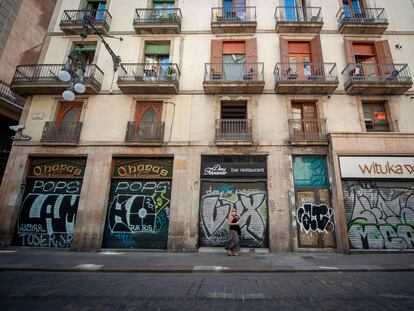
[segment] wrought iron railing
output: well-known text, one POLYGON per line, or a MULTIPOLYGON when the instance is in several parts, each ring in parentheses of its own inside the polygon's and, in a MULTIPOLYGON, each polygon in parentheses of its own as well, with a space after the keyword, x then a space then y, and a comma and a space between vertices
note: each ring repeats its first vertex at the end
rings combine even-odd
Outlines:
POLYGON ((326 123, 326 119, 288 119, 289 133, 289 141, 308 140, 327 140, 326 123))
POLYGON ((384 24, 388 23, 386 14, 384 8, 359 8, 341 7, 338 12, 336 16, 339 24, 350 23, 378 24, 384 24))
POLYGON ((333 82, 338 81, 338 73, 336 63, 298 63, 293 62, 289 63, 277 63, 274 70, 275 81, 310 81, 333 82))
POLYGON ((252 119, 216 119, 216 140, 231 140, 248 141, 252 140, 252 119))
POLYGON ((321 11, 321 7, 291 7, 277 6, 275 12, 275 18, 277 23, 280 22, 305 23, 319 23, 323 21, 321 11))
POLYGON ((382 121, 377 120, 373 121, 374 120, 365 120, 365 124, 367 132, 389 132, 390 130, 390 128, 388 122, 385 120, 380 120, 382 121))
POLYGON ((24 108, 25 103, 25 99, 16 94, 10 89, 10 85, 0 80, 0 99, 9 102, 14 105, 20 108, 24 108))
POLYGON ((170 23, 181 25, 182 15, 180 8, 167 8, 163 9, 153 8, 147 9, 136 9, 135 17, 134 20, 134 24, 142 24, 151 23, 155 24, 170 23))
POLYGON ((344 74, 346 83, 349 83, 357 81, 365 82, 384 83, 412 83, 412 80, 409 68, 407 64, 389 64, 367 63, 352 63, 348 64, 342 72, 344 74))
POLYGON ((143 63, 131 63, 129 64, 123 63, 120 71, 118 77, 118 82, 141 82, 150 83, 167 82, 178 83, 180 78, 180 71, 178 65, 174 63, 165 64, 143 63))
POLYGON ((72 142, 76 143, 79 142, 80 134, 82 129, 83 123, 78 121, 49 121, 45 122, 45 126, 42 134, 41 141, 48 142, 72 142))
POLYGON ((216 7, 212 8, 212 16, 211 23, 237 23, 256 22, 256 7, 249 7, 241 6, 239 7, 233 7, 229 8, 221 7, 216 7))
MULTIPOLYGON (((20 65, 16 67, 16 70, 11 84, 15 85, 31 83, 62 83, 58 77, 59 71, 65 66, 62 64, 37 64, 33 65, 20 65)), ((84 77, 84 83, 89 83, 93 85, 96 89, 100 89, 103 79, 104 73, 97 65, 93 64, 87 64, 84 77)))
POLYGON ((129 121, 127 125, 127 129, 125 139, 125 141, 134 142, 162 142, 164 137, 164 132, 165 126, 164 122, 143 122, 129 121))
POLYGON ((111 14, 105 9, 97 10, 99 9, 90 9, 86 10, 64 10, 64 12, 60 24, 61 26, 82 25, 85 17, 92 21, 95 24, 105 24, 110 25, 112 18, 111 14))
POLYGON ((253 81, 264 81, 264 63, 205 63, 205 73, 204 80, 207 81, 242 82, 253 81))

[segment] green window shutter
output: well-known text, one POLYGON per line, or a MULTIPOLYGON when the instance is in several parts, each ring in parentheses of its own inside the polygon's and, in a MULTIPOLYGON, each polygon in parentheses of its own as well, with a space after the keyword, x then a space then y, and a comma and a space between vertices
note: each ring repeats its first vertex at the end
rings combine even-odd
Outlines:
POLYGON ((175 0, 153 0, 153 3, 175 3, 175 0))
POLYGON ((296 156, 293 158, 294 182, 295 187, 326 187, 329 185, 327 175, 326 161, 325 157, 321 156, 308 157, 304 156, 296 156))
POLYGON ((145 54, 148 55, 169 55, 170 45, 168 44, 147 44, 145 47, 145 54))
POLYGON ((78 45, 73 48, 72 51, 79 51, 88 52, 92 52, 96 51, 96 44, 92 44, 90 45, 84 45, 84 47, 82 48, 79 46, 78 45))

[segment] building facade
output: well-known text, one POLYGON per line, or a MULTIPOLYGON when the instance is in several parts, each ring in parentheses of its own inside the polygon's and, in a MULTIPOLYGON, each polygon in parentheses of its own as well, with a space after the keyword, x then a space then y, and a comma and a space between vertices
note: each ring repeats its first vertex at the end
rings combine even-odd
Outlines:
POLYGON ((28 98, 22 121, 31 140, 14 142, 1 190, 0 205, 0 245, 69 248, 75 250, 93 250, 102 248, 165 249, 172 251, 195 251, 204 247, 223 247, 228 229, 226 219, 232 207, 237 207, 241 217, 241 247, 268 249, 272 251, 296 251, 405 250, 414 248, 414 124, 414 92, 409 68, 414 68, 414 7, 410 0, 329 1, 315 0, 211 0, 207 1, 179 0, 59 0, 55 9, 39 63, 17 67, 11 86, 13 91, 28 98), (84 78, 85 92, 66 102, 61 94, 69 85, 57 79, 71 51, 78 51, 86 60, 84 78), (86 15, 100 33, 124 38, 104 38, 122 60, 121 67, 114 73, 112 59, 101 39, 92 32, 82 41, 80 35, 86 15))

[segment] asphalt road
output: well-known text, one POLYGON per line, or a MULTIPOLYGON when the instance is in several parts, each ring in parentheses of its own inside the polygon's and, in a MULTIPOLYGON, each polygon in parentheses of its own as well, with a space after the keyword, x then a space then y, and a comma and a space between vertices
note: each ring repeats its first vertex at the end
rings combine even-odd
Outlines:
POLYGON ((83 310, 248 310, 388 310, 413 310, 414 300, 414 272, 357 272, 285 273, 241 274, 219 273, 191 273, 185 274, 165 273, 147 274, 141 273, 33 272, 22 272, 2 271, 0 275, 0 310, 83 310))

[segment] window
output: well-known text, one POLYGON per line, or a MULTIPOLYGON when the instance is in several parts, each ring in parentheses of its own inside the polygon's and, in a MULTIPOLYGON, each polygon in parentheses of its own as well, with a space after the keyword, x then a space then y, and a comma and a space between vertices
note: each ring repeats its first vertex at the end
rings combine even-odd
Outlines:
POLYGON ((245 101, 222 101, 221 104, 221 118, 224 119, 246 119, 247 117, 247 102, 245 101))
POLYGON ((222 61, 223 65, 223 79, 231 81, 238 81, 243 79, 244 71, 244 65, 246 61, 245 52, 245 42, 223 42, 223 57, 222 61))
POLYGON ((153 8, 155 9, 154 12, 156 18, 163 17, 167 17, 171 14, 174 14, 174 4, 175 0, 153 0, 153 8))
POLYGON ((244 0, 223 0, 223 10, 222 15, 227 22, 236 22, 245 21, 246 19, 246 1, 244 0))
POLYGON ((104 10, 106 10, 106 0, 88 0, 87 3, 87 10, 90 10, 97 13, 94 13, 96 20, 104 20, 105 16, 105 14, 104 10))
POLYGON ((311 59, 311 55, 312 57, 311 51, 310 42, 298 42, 294 41, 288 43, 289 47, 289 61, 291 73, 293 75, 297 75, 301 80, 311 75, 311 65, 310 67, 311 59))
POLYGON ((152 80, 162 79, 166 77, 167 75, 169 63, 169 57, 170 43, 147 43, 145 47, 145 61, 144 78, 152 80))
POLYGON ((319 123, 317 118, 316 105, 315 103, 296 103, 292 103, 292 116, 293 118, 292 123, 294 138, 299 140, 304 139, 310 139, 319 137, 319 123))
POLYGON ((291 22, 303 20, 303 18, 306 14, 306 5, 305 0, 284 0, 285 12, 285 20, 288 21, 293 21, 291 22))
POLYGON ((247 119, 247 101, 221 101, 221 109, 220 132, 221 136, 226 138, 243 139, 245 134, 249 132, 249 125, 247 119))
POLYGON ((389 131, 389 127, 385 110, 385 106, 384 103, 362 103, 363 111, 366 130, 369 132, 382 131, 389 131))
POLYGON ((88 64, 92 64, 94 61, 96 50, 96 43, 92 43, 88 44, 85 44, 81 45, 76 43, 72 49, 72 51, 79 51, 85 57, 87 65, 88 64))
POLYGON ((363 10, 364 6, 362 1, 360 0, 343 0, 343 5, 346 18, 347 17, 363 17, 363 10))
POLYGON ((135 115, 135 120, 137 125, 135 128, 136 132, 134 136, 141 140, 156 140, 161 139, 162 127, 161 117, 162 113, 162 103, 137 103, 135 115))

